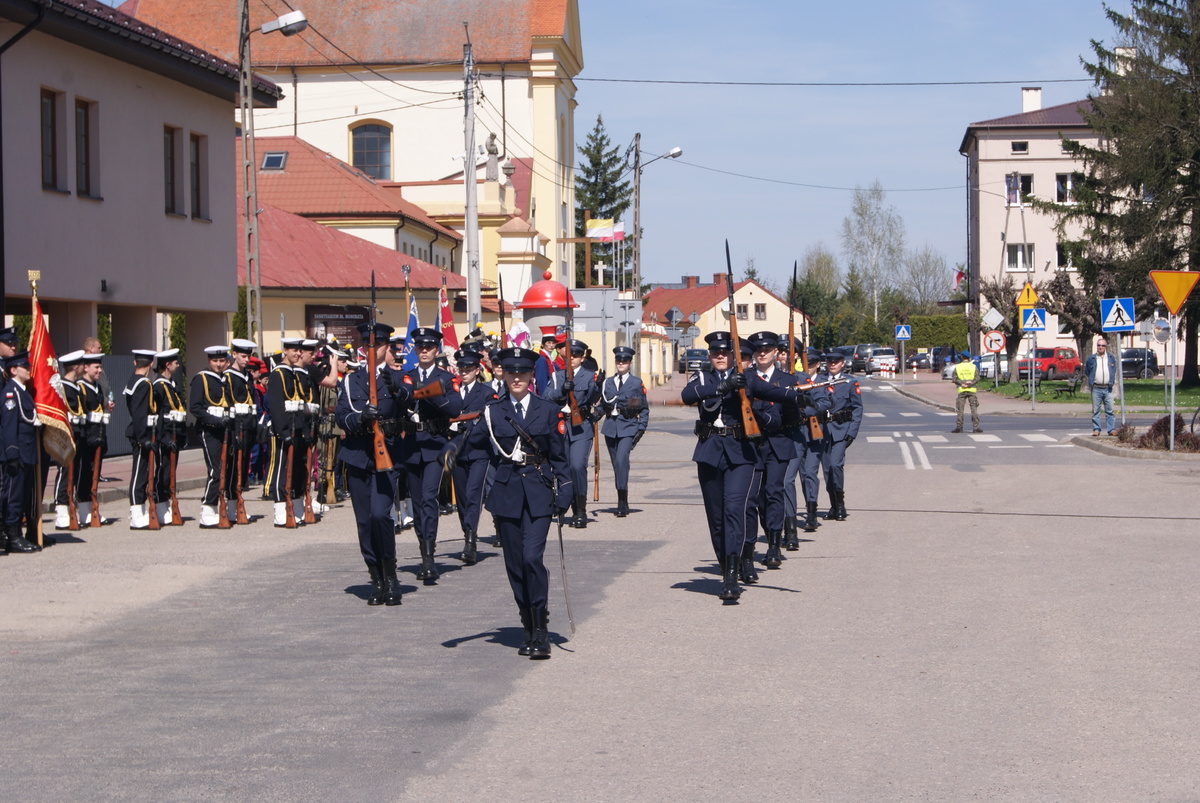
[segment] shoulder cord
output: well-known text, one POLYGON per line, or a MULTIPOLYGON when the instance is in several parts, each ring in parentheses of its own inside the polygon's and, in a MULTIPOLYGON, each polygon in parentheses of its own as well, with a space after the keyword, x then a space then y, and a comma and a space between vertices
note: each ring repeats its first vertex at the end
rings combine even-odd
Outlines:
POLYGON ((491 409, 493 405, 488 404, 484 409, 483 414, 488 431, 491 443, 497 454, 506 459, 515 462, 523 462, 525 456, 522 448, 520 435, 516 438, 513 449, 511 453, 506 453, 497 440, 494 434, 491 418, 491 409))
POLYGON ((204 395, 210 406, 216 406, 225 407, 229 406, 225 391, 228 387, 227 383, 222 377, 217 377, 221 384, 221 396, 219 401, 214 401, 209 392, 209 381, 206 375, 216 376, 207 372, 202 372, 201 376, 205 377, 202 383, 204 395))
MULTIPOLYGON (((34 409, 28 417, 26 416, 25 411, 21 402, 21 396, 19 392, 15 396, 16 402, 15 406, 24 422, 35 426, 39 425, 36 413, 36 404, 35 402, 34 409)), ((31 398, 32 401, 32 394, 29 394, 31 398)))
POLYGON ((168 404, 173 410, 181 412, 185 411, 181 398, 177 392, 172 382, 164 378, 159 378, 154 384, 163 386, 168 404))

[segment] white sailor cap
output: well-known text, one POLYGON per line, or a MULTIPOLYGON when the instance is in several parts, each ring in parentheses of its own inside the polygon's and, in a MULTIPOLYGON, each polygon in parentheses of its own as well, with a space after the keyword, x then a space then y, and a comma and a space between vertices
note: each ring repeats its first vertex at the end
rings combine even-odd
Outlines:
POLYGON ((75 350, 59 357, 59 364, 63 367, 73 366, 81 362, 86 353, 81 350, 75 350))
POLYGON ((257 347, 256 343, 247 339, 235 338, 231 342, 232 351, 248 354, 252 354, 257 347))
POLYGON ((154 355, 158 365, 162 366, 171 361, 178 359, 179 352, 179 348, 173 348, 164 351, 158 352, 154 355))
POLYGON ((320 342, 315 339, 302 339, 300 346, 301 350, 315 351, 320 342))
POLYGON ((152 359, 156 356, 157 352, 152 349, 134 349, 130 352, 136 357, 140 357, 144 359, 152 359))
POLYGON ((299 349, 304 342, 303 338, 294 337, 290 338, 281 338, 281 344, 282 348, 293 349, 299 349))
POLYGON ((216 345, 214 346, 206 347, 204 350, 209 359, 229 358, 229 348, 223 345, 216 345))

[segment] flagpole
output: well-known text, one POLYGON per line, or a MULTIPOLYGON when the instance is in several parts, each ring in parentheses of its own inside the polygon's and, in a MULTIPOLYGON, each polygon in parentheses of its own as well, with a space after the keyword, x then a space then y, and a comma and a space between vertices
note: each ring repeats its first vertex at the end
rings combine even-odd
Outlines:
MULTIPOLYGON (((43 501, 41 484, 42 427, 35 427, 37 460, 35 473, 32 484, 33 496, 27 515, 34 517, 36 523, 34 531, 36 536, 36 543, 39 548, 43 546, 42 507, 43 501)), ((29 270, 27 274, 31 289, 31 316, 36 315, 38 310, 37 295, 37 287, 40 280, 40 270, 29 270)), ((36 403, 34 409, 35 422, 37 420, 36 403)))

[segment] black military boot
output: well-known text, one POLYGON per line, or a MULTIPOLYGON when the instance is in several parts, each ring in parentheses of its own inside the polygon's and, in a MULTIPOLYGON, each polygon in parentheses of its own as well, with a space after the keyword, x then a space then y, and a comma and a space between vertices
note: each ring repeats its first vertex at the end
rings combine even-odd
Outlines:
POLYGON ((519 656, 530 656, 530 651, 533 632, 532 608, 526 606, 519 606, 520 619, 525 633, 525 639, 518 650, 519 656))
POLYGON ((723 586, 719 596, 720 600, 736 602, 740 598, 741 590, 738 584, 737 571, 740 557, 736 554, 730 554, 725 557, 723 565, 723 586))
MULTIPOLYGON (((803 528, 806 533, 815 532, 820 525, 818 509, 818 505, 816 501, 806 503, 806 516, 803 528)), ((787 548, 792 551, 799 550, 798 536, 794 545, 790 542, 787 548)))
POLYGON ((834 492, 836 499, 836 512, 834 518, 839 521, 843 521, 847 519, 848 515, 844 502, 844 490, 840 489, 834 492))
POLYGON ((434 561, 435 542, 431 540, 420 539, 419 544, 421 556, 421 566, 416 575, 417 579, 422 581, 427 585, 435 584, 440 576, 434 561))
POLYGON ((531 609, 532 627, 529 645, 529 656, 532 660, 549 659, 551 654, 548 631, 548 609, 544 606, 531 609))
POLYGON ((400 606, 402 594, 401 594, 399 581, 397 575, 397 565, 395 560, 389 560, 383 568, 383 576, 384 604, 388 606, 400 606))
POLYGON ((783 559, 781 553, 782 531, 767 531, 768 546, 766 554, 763 561, 764 566, 768 569, 779 569, 783 559))
POLYGON ((493 544, 497 549, 502 549, 502 539, 500 534, 500 530, 497 517, 492 515, 494 533, 495 533, 493 544))
POLYGON ((474 529, 464 531, 464 548, 459 558, 467 565, 473 565, 477 560, 477 533, 474 529))
POLYGON ((830 504, 829 510, 825 517, 828 520, 835 520, 838 512, 836 493, 833 489, 828 489, 828 493, 830 504))
POLYGON ((741 556, 739 572, 739 579, 744 583, 748 585, 757 583, 759 578, 754 565, 755 547, 755 542, 749 542, 743 545, 741 556))
POLYGON ((618 502, 616 517, 625 517, 629 514, 628 499, 628 490, 617 490, 618 502))
POLYGON ((7 551, 9 554, 20 553, 29 553, 40 552, 42 548, 36 544, 29 541, 23 536, 20 525, 15 525, 6 528, 5 532, 7 540, 7 551))
POLYGON ((371 593, 368 597, 367 602, 368 606, 376 606, 383 605, 385 600, 383 586, 383 571, 380 566, 368 564, 367 566, 370 578, 371 593))
POLYGON ((586 496, 577 496, 575 498, 577 505, 577 512, 572 525, 574 528, 581 529, 586 528, 588 524, 586 505, 586 496))

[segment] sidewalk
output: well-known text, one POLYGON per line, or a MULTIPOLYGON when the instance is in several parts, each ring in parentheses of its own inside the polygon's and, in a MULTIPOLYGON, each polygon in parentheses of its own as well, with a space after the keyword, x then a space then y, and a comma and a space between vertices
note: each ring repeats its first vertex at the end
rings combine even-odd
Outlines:
MULTIPOLYGON (((98 488, 98 500, 106 514, 115 509, 111 505, 123 500, 127 504, 130 478, 132 470, 132 455, 104 458, 102 465, 101 477, 113 480, 109 482, 100 482, 98 488)), ((208 478, 202 450, 198 449, 189 449, 179 453, 176 469, 176 490, 182 492, 202 487, 208 478)), ((53 491, 58 468, 52 466, 48 474, 43 496, 43 512, 53 512, 53 491)))

